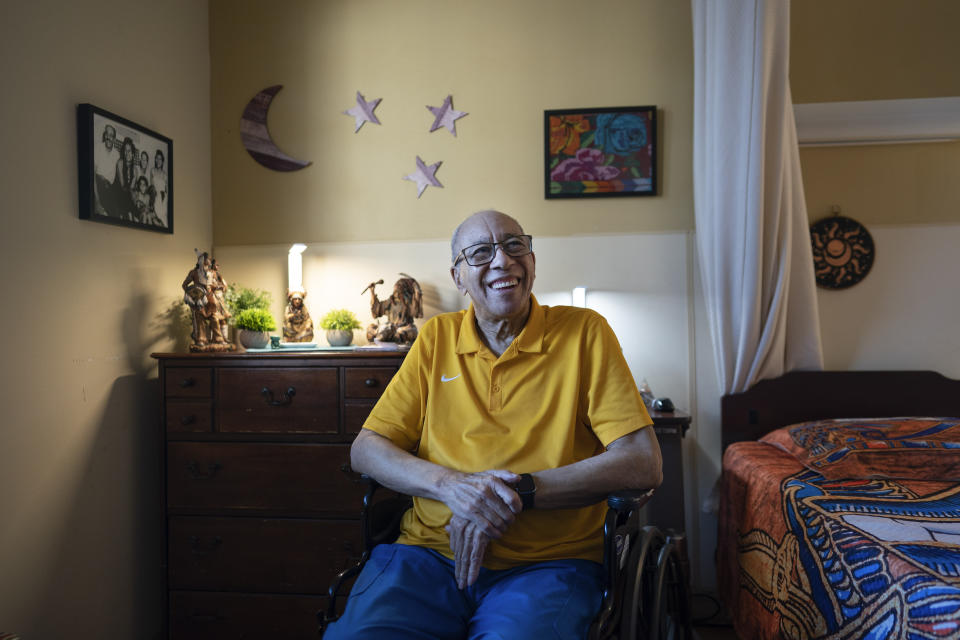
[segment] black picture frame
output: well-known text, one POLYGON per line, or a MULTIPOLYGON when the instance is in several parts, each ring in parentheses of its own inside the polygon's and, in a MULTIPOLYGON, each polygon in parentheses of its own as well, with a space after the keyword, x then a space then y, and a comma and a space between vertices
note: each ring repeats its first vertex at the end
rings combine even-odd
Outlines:
POLYGON ((544 142, 545 198, 589 198, 657 195, 658 173, 657 106, 635 106, 544 110, 544 142))
POLYGON ((173 140, 129 120, 88 103, 77 105, 79 217, 86 220, 170 234, 174 231, 173 185, 173 140), (128 148, 132 148, 132 162, 124 162, 128 148), (142 162, 146 153, 146 167, 142 162))

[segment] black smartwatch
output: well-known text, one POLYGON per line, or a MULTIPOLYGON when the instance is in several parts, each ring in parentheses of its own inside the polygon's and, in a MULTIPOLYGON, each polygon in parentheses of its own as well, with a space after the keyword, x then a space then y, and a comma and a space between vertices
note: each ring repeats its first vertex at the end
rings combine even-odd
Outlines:
POLYGON ((535 500, 536 486, 532 475, 528 473, 520 474, 520 481, 514 487, 522 501, 523 510, 533 509, 535 500))

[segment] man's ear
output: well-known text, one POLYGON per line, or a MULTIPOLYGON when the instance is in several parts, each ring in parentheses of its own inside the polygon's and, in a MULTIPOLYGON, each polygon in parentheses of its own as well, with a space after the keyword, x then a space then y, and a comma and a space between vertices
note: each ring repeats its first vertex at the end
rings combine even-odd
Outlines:
POLYGON ((451 276, 459 292, 463 295, 467 294, 466 288, 462 285, 461 278, 460 270, 458 266, 452 266, 450 270, 451 276))

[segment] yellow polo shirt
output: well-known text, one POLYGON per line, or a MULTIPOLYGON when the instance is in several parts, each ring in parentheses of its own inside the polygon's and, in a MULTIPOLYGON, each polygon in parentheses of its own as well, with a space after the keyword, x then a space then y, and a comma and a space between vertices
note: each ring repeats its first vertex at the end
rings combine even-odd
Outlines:
MULTIPOLYGON (((390 439, 393 443, 429 461, 466 472, 501 469, 523 474, 563 466, 597 455, 618 438, 652 424, 614 334, 604 318, 591 310, 572 307, 541 307, 533 297, 530 316, 524 330, 498 359, 482 342, 476 328, 474 310, 442 314, 427 321, 403 363, 363 426, 390 439)), ((602 503, 577 509, 523 511, 500 539, 492 541, 483 565, 494 570, 531 562, 567 558, 602 560, 601 528, 606 506, 602 503)), ((425 546, 453 558, 445 529, 452 512, 441 502, 415 497, 414 507, 405 514, 399 543, 425 546)))

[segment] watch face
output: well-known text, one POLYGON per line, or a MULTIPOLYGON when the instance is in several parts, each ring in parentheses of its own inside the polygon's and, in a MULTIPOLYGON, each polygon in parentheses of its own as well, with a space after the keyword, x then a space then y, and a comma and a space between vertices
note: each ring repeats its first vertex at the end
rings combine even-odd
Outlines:
POLYGON ((527 493, 531 493, 535 492, 536 487, 533 478, 528 474, 523 474, 517 486, 517 491, 522 494, 527 493))
POLYGON ((843 289, 854 285, 861 281, 871 269, 874 258, 874 243, 870 234, 863 225, 852 219, 841 216, 832 216, 818 221, 811 225, 810 230, 816 281, 818 286, 833 289, 843 289))

